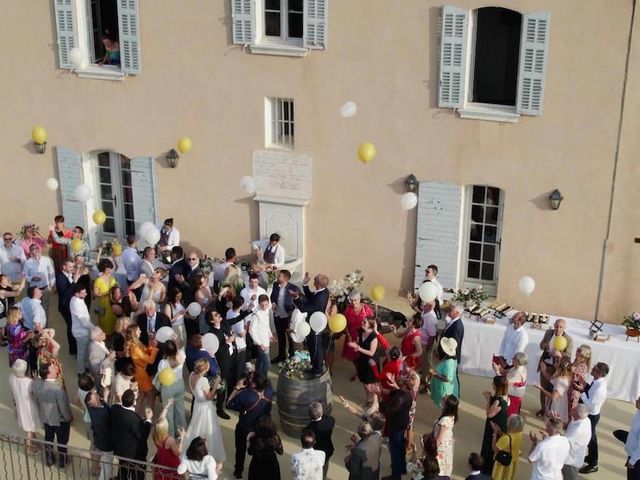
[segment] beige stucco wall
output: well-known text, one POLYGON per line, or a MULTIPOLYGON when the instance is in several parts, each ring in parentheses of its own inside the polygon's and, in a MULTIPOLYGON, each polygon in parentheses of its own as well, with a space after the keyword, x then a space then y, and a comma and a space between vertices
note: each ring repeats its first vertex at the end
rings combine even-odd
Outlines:
MULTIPOLYGON (((252 152, 264 146, 264 96, 282 96, 296 99, 296 151, 311 154, 314 162, 314 193, 308 212, 308 268, 313 272, 321 270, 336 278, 356 267, 363 270, 369 283, 383 283, 391 293, 411 286, 413 278, 416 212, 402 213, 399 203, 403 179, 412 172, 422 181, 436 179, 465 184, 490 184, 506 190, 499 297, 532 310, 588 318, 594 315, 602 247, 605 235, 631 6, 630 0, 497 1, 493 2, 459 0, 455 4, 469 9, 490 5, 517 7, 519 11, 549 10, 553 13, 544 116, 522 118, 514 125, 460 119, 456 113, 437 108, 436 22, 441 2, 422 0, 332 0, 329 11, 329 48, 299 59, 252 55, 230 44, 228 1, 157 0, 140 2, 143 74, 120 82, 81 79, 58 68, 51 2, 10 2, 0 41, 13 47, 4 49, 0 86, 4 98, 0 121, 3 170, 12 176, 0 193, 0 203, 16 205, 3 211, 1 227, 15 230, 28 218, 46 227, 57 210, 55 195, 44 188, 45 178, 56 175, 53 148, 39 156, 30 149, 30 130, 36 123, 47 127, 50 146, 61 145, 80 151, 108 148, 129 156, 152 155, 160 157, 183 135, 191 136, 195 148, 181 159, 178 169, 169 169, 161 158, 157 165, 161 217, 174 216, 185 240, 218 257, 229 244, 242 249, 257 233, 257 209, 240 190, 238 179, 251 173, 252 152), (378 157, 367 167, 356 160, 357 145, 368 139, 377 145, 378 157), (526 303, 517 290, 518 277, 528 273, 537 279, 537 290, 526 303), (566 198, 558 212, 549 211, 544 197, 558 187, 566 198), (342 120, 337 110, 348 98, 359 104, 356 118, 342 120)), ((614 235, 630 254, 628 217, 637 190, 626 177, 617 193, 614 235)), ((626 261, 612 249, 616 259, 608 264, 608 286, 631 309, 626 280, 637 279, 637 273, 614 274, 626 261)), ((603 311, 605 320, 617 321, 617 297, 611 293, 603 311)), ((633 143, 624 151, 629 175, 633 173, 633 143)), ((637 115, 625 125, 631 132, 638 124, 637 115)))

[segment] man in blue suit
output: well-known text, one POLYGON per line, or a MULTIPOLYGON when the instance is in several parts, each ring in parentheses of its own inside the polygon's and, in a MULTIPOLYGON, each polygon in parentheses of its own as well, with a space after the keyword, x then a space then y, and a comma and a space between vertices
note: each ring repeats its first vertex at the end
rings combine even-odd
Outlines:
MULTIPOLYGON (((308 285, 310 277, 307 271, 303 280, 303 285, 304 297, 298 293, 293 293, 294 298, 293 303, 302 312, 308 314, 307 319, 309 319, 314 312, 321 312, 325 313, 329 300, 329 292, 327 288, 329 281, 327 275, 319 274, 314 277, 314 283, 315 291, 313 292, 309 289, 308 285)), ((323 370, 323 362, 324 358, 323 343, 323 338, 326 334, 326 328, 324 332, 317 333, 312 330, 307 337, 307 344, 311 358, 312 367, 309 373, 316 377, 322 376, 323 370)))
POLYGON ((61 271, 56 274, 56 287, 58 294, 58 310, 65 322, 70 355, 76 355, 77 350, 76 341, 71 331, 71 321, 70 302, 71 298, 74 294, 75 279, 74 275, 76 268, 73 258, 68 258, 63 263, 61 271))
POLYGON ((272 303, 274 312, 274 322, 277 334, 278 344, 278 356, 271 360, 272 364, 279 363, 287 359, 287 341, 288 343, 288 357, 294 356, 294 342, 287 333, 290 326, 291 316, 295 306, 293 302, 294 298, 293 294, 299 294, 299 288, 289 282, 292 274, 287 270, 280 270, 278 273, 278 282, 274 284, 270 299, 272 303))
MULTIPOLYGON (((454 304, 451 304, 447 307, 443 307, 442 309, 446 314, 445 320, 446 324, 440 338, 452 338, 457 341, 456 354, 457 365, 456 372, 456 377, 458 377, 458 370, 461 359, 461 350, 464 334, 464 326, 461 318, 462 308, 454 304)), ((438 345, 439 354, 441 355, 441 347, 438 345)), ((457 384, 460 385, 459 379, 457 384)))

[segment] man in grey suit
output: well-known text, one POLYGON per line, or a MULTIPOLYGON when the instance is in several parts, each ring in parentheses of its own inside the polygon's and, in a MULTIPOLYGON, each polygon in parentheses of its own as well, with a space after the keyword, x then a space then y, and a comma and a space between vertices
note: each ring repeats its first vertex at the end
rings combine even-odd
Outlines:
POLYGON ((349 480, 379 480, 381 449, 382 451, 382 436, 374 434, 372 426, 367 422, 362 422, 358 428, 358 434, 361 438, 351 449, 350 455, 345 458, 345 465, 349 473, 349 480))
MULTIPOLYGON (((34 382, 34 398, 39 410, 40 417, 44 423, 45 441, 53 442, 55 437, 58 448, 58 465, 61 469, 66 467, 66 456, 70 430, 70 424, 73 418, 68 397, 61 384, 57 382, 60 372, 58 367, 52 364, 46 363, 40 366, 39 373, 41 380, 34 382)), ((51 466, 55 461, 55 455, 52 446, 46 445, 46 465, 51 466)))

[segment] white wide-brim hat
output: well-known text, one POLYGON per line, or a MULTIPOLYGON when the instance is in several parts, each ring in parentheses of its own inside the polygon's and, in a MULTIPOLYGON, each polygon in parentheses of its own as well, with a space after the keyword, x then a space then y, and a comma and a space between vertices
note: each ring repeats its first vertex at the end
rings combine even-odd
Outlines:
POLYGON ((440 346, 443 352, 447 355, 452 357, 456 357, 456 350, 458 345, 456 340, 453 338, 443 337, 440 341, 440 346))

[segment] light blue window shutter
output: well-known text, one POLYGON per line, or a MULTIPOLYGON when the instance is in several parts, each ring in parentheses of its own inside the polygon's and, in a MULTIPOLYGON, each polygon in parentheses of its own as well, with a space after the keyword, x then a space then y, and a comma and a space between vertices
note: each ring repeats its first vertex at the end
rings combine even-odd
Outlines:
POLYGON ((440 43, 440 60, 438 106, 446 108, 462 108, 464 100, 466 50, 468 23, 468 11, 452 6, 443 6, 442 11, 442 25, 440 43))
POLYGON ((74 16, 74 0, 55 0, 54 7, 57 35, 57 39, 59 62, 59 67, 65 69, 71 69, 72 67, 69 55, 71 49, 75 47, 74 16))
POLYGON ((59 187, 62 205, 62 213, 65 218, 65 223, 70 227, 77 225, 83 227, 86 231, 87 225, 86 216, 86 212, 84 203, 76 200, 74 194, 75 188, 83 182, 82 168, 81 164, 82 162, 80 153, 71 150, 63 147, 57 146, 56 151, 59 187))
POLYGON ((131 160, 130 164, 131 168, 131 179, 133 196, 135 228, 139 231, 140 226, 145 220, 157 224, 157 189, 155 173, 155 159, 152 157, 139 157, 131 160))
POLYGON ((121 53, 121 68, 126 73, 136 75, 141 73, 140 33, 140 26, 138 8, 138 0, 118 0, 119 32, 119 37, 121 53))
POLYGON ((545 80, 547 65, 550 21, 550 12, 542 11, 523 14, 523 22, 521 36, 517 97, 516 105, 518 114, 535 115, 541 115, 543 111, 545 80))
POLYGON ((322 49, 326 48, 327 42, 327 30, 328 0, 305 0, 304 5, 304 46, 308 48, 317 49, 322 49))
POLYGON ((458 280, 458 261, 460 225, 462 198, 462 187, 451 183, 433 181, 420 183, 418 209, 416 243, 416 264, 414 282, 416 289, 420 286, 424 280, 426 267, 430 264, 437 264, 439 271, 439 280, 444 288, 455 288, 458 280))
POLYGON ((250 45, 253 43, 254 21, 254 0, 231 0, 232 12, 232 35, 234 44, 246 45, 250 45))

